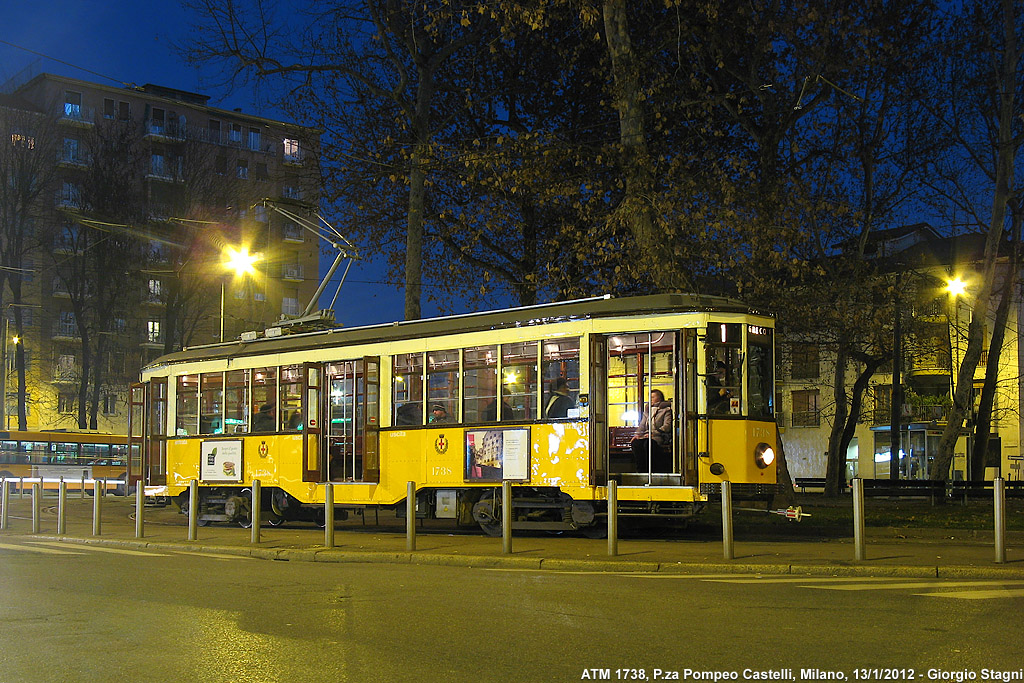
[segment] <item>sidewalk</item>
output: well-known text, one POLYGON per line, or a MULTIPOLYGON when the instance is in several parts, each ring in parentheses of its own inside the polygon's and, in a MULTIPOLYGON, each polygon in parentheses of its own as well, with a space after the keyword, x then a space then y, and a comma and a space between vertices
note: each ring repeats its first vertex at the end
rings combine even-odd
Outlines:
POLYGON ((407 552, 404 522, 383 510, 376 521, 371 510, 365 523, 358 517, 336 523, 335 548, 324 548, 324 530, 310 523, 295 522, 285 527, 262 527, 259 544, 251 544, 251 529, 222 524, 198 528, 198 541, 187 541, 187 520, 173 508, 146 508, 145 537, 136 540, 132 500, 104 497, 101 536, 92 536, 92 500, 68 499, 67 535, 57 538, 56 501, 48 498, 43 501, 40 534, 31 535, 31 500, 12 497, 7 530, 0 531, 0 539, 12 537, 170 551, 214 553, 284 561, 400 563, 590 572, 737 573, 954 578, 1024 579, 1024 532, 1008 532, 1006 539, 1006 563, 996 564, 992 531, 872 528, 866 530, 866 561, 854 561, 854 539, 785 538, 776 533, 770 540, 739 532, 734 539, 735 559, 725 560, 721 538, 702 537, 698 540, 682 531, 669 538, 632 537, 619 539, 617 556, 608 556, 608 542, 571 535, 513 534, 511 554, 503 554, 502 539, 437 527, 436 521, 417 528, 416 550, 407 552))

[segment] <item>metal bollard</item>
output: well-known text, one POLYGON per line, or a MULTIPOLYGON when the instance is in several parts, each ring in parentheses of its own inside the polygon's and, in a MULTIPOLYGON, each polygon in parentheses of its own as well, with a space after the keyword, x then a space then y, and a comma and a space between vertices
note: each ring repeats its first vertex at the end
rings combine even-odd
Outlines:
POLYGON ((191 480, 189 486, 188 519, 188 535, 187 540, 192 541, 197 540, 198 518, 199 499, 198 480, 191 480))
POLYGON ((67 512, 66 508, 67 488, 67 484, 61 476, 58 491, 58 509, 57 532, 58 536, 63 536, 66 532, 66 522, 67 512))
POLYGON ((40 533, 41 527, 41 508, 42 486, 41 482, 32 484, 32 533, 36 534, 40 533))
POLYGON ((864 561, 866 558, 865 535, 864 499, 863 480, 858 477, 853 479, 853 493, 854 533, 855 557, 855 561, 864 561))
POLYGON ((92 536, 101 536, 101 519, 102 497, 99 489, 100 485, 99 481, 94 479, 93 488, 93 521, 92 536))
POLYGON ((86 497, 86 476, 84 470, 81 476, 80 494, 80 498, 84 500, 86 497))
POLYGON ((251 528, 251 544, 260 544, 261 509, 261 484, 258 479, 254 479, 252 483, 251 528))
POLYGON ((24 479, 23 477, 19 477, 19 484, 18 488, 19 490, 19 494, 18 496, 21 500, 24 496, 24 479))
POLYGON ((503 554, 512 554, 512 487, 510 481, 504 481, 502 484, 502 524, 503 549, 503 554))
MULTIPOLYGON (((144 516, 145 498, 145 488, 141 480, 137 482, 136 495, 136 501, 135 510, 136 514, 135 537, 139 539, 144 538, 145 526, 144 516)), ((127 481, 126 483, 126 496, 127 494, 127 481)))
POLYGON ((613 481, 608 481, 607 508, 607 514, 608 556, 617 556, 618 547, 617 545, 618 541, 617 535, 618 531, 617 500, 617 482, 613 481))
POLYGON ((729 560, 734 559, 733 528, 732 502, 731 493, 731 481, 723 481, 721 485, 723 541, 723 558, 729 560))
POLYGON ((9 494, 9 486, 6 478, 1 480, 3 485, 2 491, 0 491, 0 530, 6 529, 8 524, 9 494))
POLYGON ((416 506, 415 502, 416 490, 416 485, 414 481, 407 481, 407 497, 406 506, 407 528, 406 548, 409 553, 416 550, 416 532, 415 528, 416 518, 416 506))
POLYGON ((325 507, 324 511, 325 529, 325 540, 324 544, 326 548, 333 548, 335 545, 335 525, 334 494, 333 483, 325 482, 325 507))
POLYGON ((993 480, 994 502, 995 563, 1006 563, 1005 535, 1006 529, 1005 506, 1005 484, 1003 479, 1000 477, 993 480))

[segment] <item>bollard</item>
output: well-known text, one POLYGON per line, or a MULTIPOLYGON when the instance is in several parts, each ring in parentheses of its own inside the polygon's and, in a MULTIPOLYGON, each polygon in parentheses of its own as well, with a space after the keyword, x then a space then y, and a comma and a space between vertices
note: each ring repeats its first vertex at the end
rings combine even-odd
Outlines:
MULTIPOLYGON (((136 501, 135 510, 136 514, 135 537, 139 539, 144 538, 145 525, 144 518, 145 496, 143 481, 137 481, 136 496, 136 501)), ((126 496, 127 494, 127 481, 126 483, 126 496)))
POLYGON ((251 526, 251 544, 259 544, 261 541, 260 536, 261 516, 260 518, 261 485, 260 480, 254 479, 252 483, 251 526))
POLYGON ((324 544, 326 548, 333 548, 335 544, 335 537, 334 498, 333 483, 325 482, 325 507, 324 511, 325 529, 325 540, 324 544))
POLYGON ((734 559, 733 530, 731 489, 731 481, 723 481, 721 485, 722 509, 723 545, 723 555, 724 559, 730 560, 734 559))
POLYGON ((86 475, 84 471, 81 476, 80 494, 80 498, 84 500, 86 497, 86 475))
POLYGON ((19 476, 19 482, 18 491, 19 495, 18 496, 21 500, 24 496, 24 478, 19 476))
POLYGON ((9 498, 9 488, 6 477, 2 480, 3 486, 2 491, 0 491, 0 530, 3 530, 7 528, 8 520, 9 498))
POLYGON ((994 501, 995 563, 1006 563, 1005 536, 1006 527, 1005 510, 1005 487, 1003 479, 1000 477, 993 480, 994 501))
POLYGON ((58 494, 58 509, 57 532, 58 536, 63 536, 66 532, 66 512, 67 484, 61 476, 59 483, 58 494))
POLYGON ((416 532, 415 528, 416 516, 416 507, 415 502, 416 486, 414 481, 407 481, 407 488, 406 514, 407 522, 407 529, 406 548, 409 553, 416 550, 416 532))
POLYGON ((617 481, 608 481, 607 508, 607 521, 608 527, 607 531, 608 539, 608 556, 617 556, 617 531, 618 527, 617 506, 617 481))
POLYGON ((100 484, 99 480, 94 479, 93 486, 93 525, 92 536, 101 536, 101 515, 102 497, 99 490, 100 484))
POLYGON ((32 534, 36 534, 40 533, 41 527, 41 518, 40 520, 41 511, 42 483, 34 483, 32 486, 32 534))
POLYGON ((502 525, 503 547, 503 554, 512 554, 512 489, 510 481, 503 481, 502 486, 502 525))
POLYGON ((854 530, 855 561, 863 561, 866 559, 865 536, 864 501, 863 481, 860 477, 853 478, 853 496, 854 530))
POLYGON ((199 499, 198 480, 191 480, 189 486, 188 519, 188 541, 197 541, 198 517, 199 499))

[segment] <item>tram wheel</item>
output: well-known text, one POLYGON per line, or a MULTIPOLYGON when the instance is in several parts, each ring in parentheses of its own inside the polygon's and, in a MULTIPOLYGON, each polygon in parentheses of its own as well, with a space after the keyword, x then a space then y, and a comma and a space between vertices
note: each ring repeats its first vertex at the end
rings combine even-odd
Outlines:
POLYGON ((495 494, 493 495, 486 495, 477 502, 473 508, 473 516, 486 535, 493 537, 497 537, 502 535, 502 526, 500 517, 501 503, 500 495, 495 494))
POLYGON ((225 513, 243 528, 251 528, 252 524, 252 504, 251 491, 246 489, 235 496, 231 496, 225 504, 225 513))
POLYGON ((268 515, 267 522, 269 526, 276 527, 281 526, 286 522, 285 518, 272 512, 268 515))

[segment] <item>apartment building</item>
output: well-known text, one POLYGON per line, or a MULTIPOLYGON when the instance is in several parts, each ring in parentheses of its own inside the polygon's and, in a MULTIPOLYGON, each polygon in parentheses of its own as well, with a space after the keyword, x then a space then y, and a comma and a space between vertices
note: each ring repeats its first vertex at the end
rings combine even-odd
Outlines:
POLYGON ((320 199, 319 130, 209 105, 209 96, 151 84, 127 87, 111 86, 43 73, 21 84, 7 85, 4 105, 30 112, 39 123, 32 135, 49 136, 48 146, 33 137, 32 146, 53 156, 53 172, 33 214, 27 250, 22 257, 22 296, 4 292, 4 314, 9 329, 23 329, 22 338, 5 346, 7 424, 17 427, 17 403, 25 402, 27 428, 76 427, 86 361, 103 363, 103 378, 87 394, 99 407, 98 429, 117 432, 126 431, 128 384, 136 378, 140 366, 167 351, 233 338, 301 313, 318 286, 320 245, 317 236, 272 209, 285 204, 296 214, 307 213, 320 199), (139 248, 137 262, 87 285, 96 290, 130 281, 135 291, 116 300, 131 303, 91 331, 91 347, 84 346, 79 318, 83 298, 98 301, 99 291, 81 291, 69 273, 85 249, 102 249, 129 234, 139 248), (116 200, 97 211, 97 178, 104 173, 129 175, 135 210, 121 212, 116 200), (239 275, 224 265, 229 253, 252 254, 252 269, 239 275), (19 395, 15 350, 24 356, 26 396, 19 395), (124 159, 96 159, 100 155, 122 154, 124 159))
MULTIPOLYGON (((898 467, 899 479, 926 479, 951 407, 952 389, 967 347, 967 328, 973 316, 985 316, 985 350, 974 375, 973 405, 955 448, 950 478, 968 479, 973 457, 971 439, 981 388, 990 362, 997 362, 998 381, 984 477, 1000 476, 1014 481, 1024 478, 1022 462, 1022 398, 1021 383, 1024 353, 1019 342, 1019 323, 1024 307, 1019 286, 1015 287, 998 362, 988 348, 992 337, 997 300, 984 311, 975 302, 984 235, 942 237, 925 224, 884 231, 876 239, 877 257, 902 254, 916 272, 900 293, 905 298, 901 382, 905 392, 900 407, 900 456, 898 464, 889 451, 891 443, 893 363, 888 362, 874 374, 866 391, 862 413, 846 457, 846 477, 889 478, 891 467, 898 467), (963 282, 963 291, 949 290, 948 282, 963 282)), ((833 380, 835 373, 835 352, 823 345, 792 339, 781 341, 776 400, 777 420, 783 435, 791 477, 824 477, 829 434, 835 415, 833 380)), ((999 263, 997 290, 1007 278, 1019 279, 1021 273, 1005 256, 999 263)), ((856 377, 848 370, 844 382, 849 394, 856 377)))

